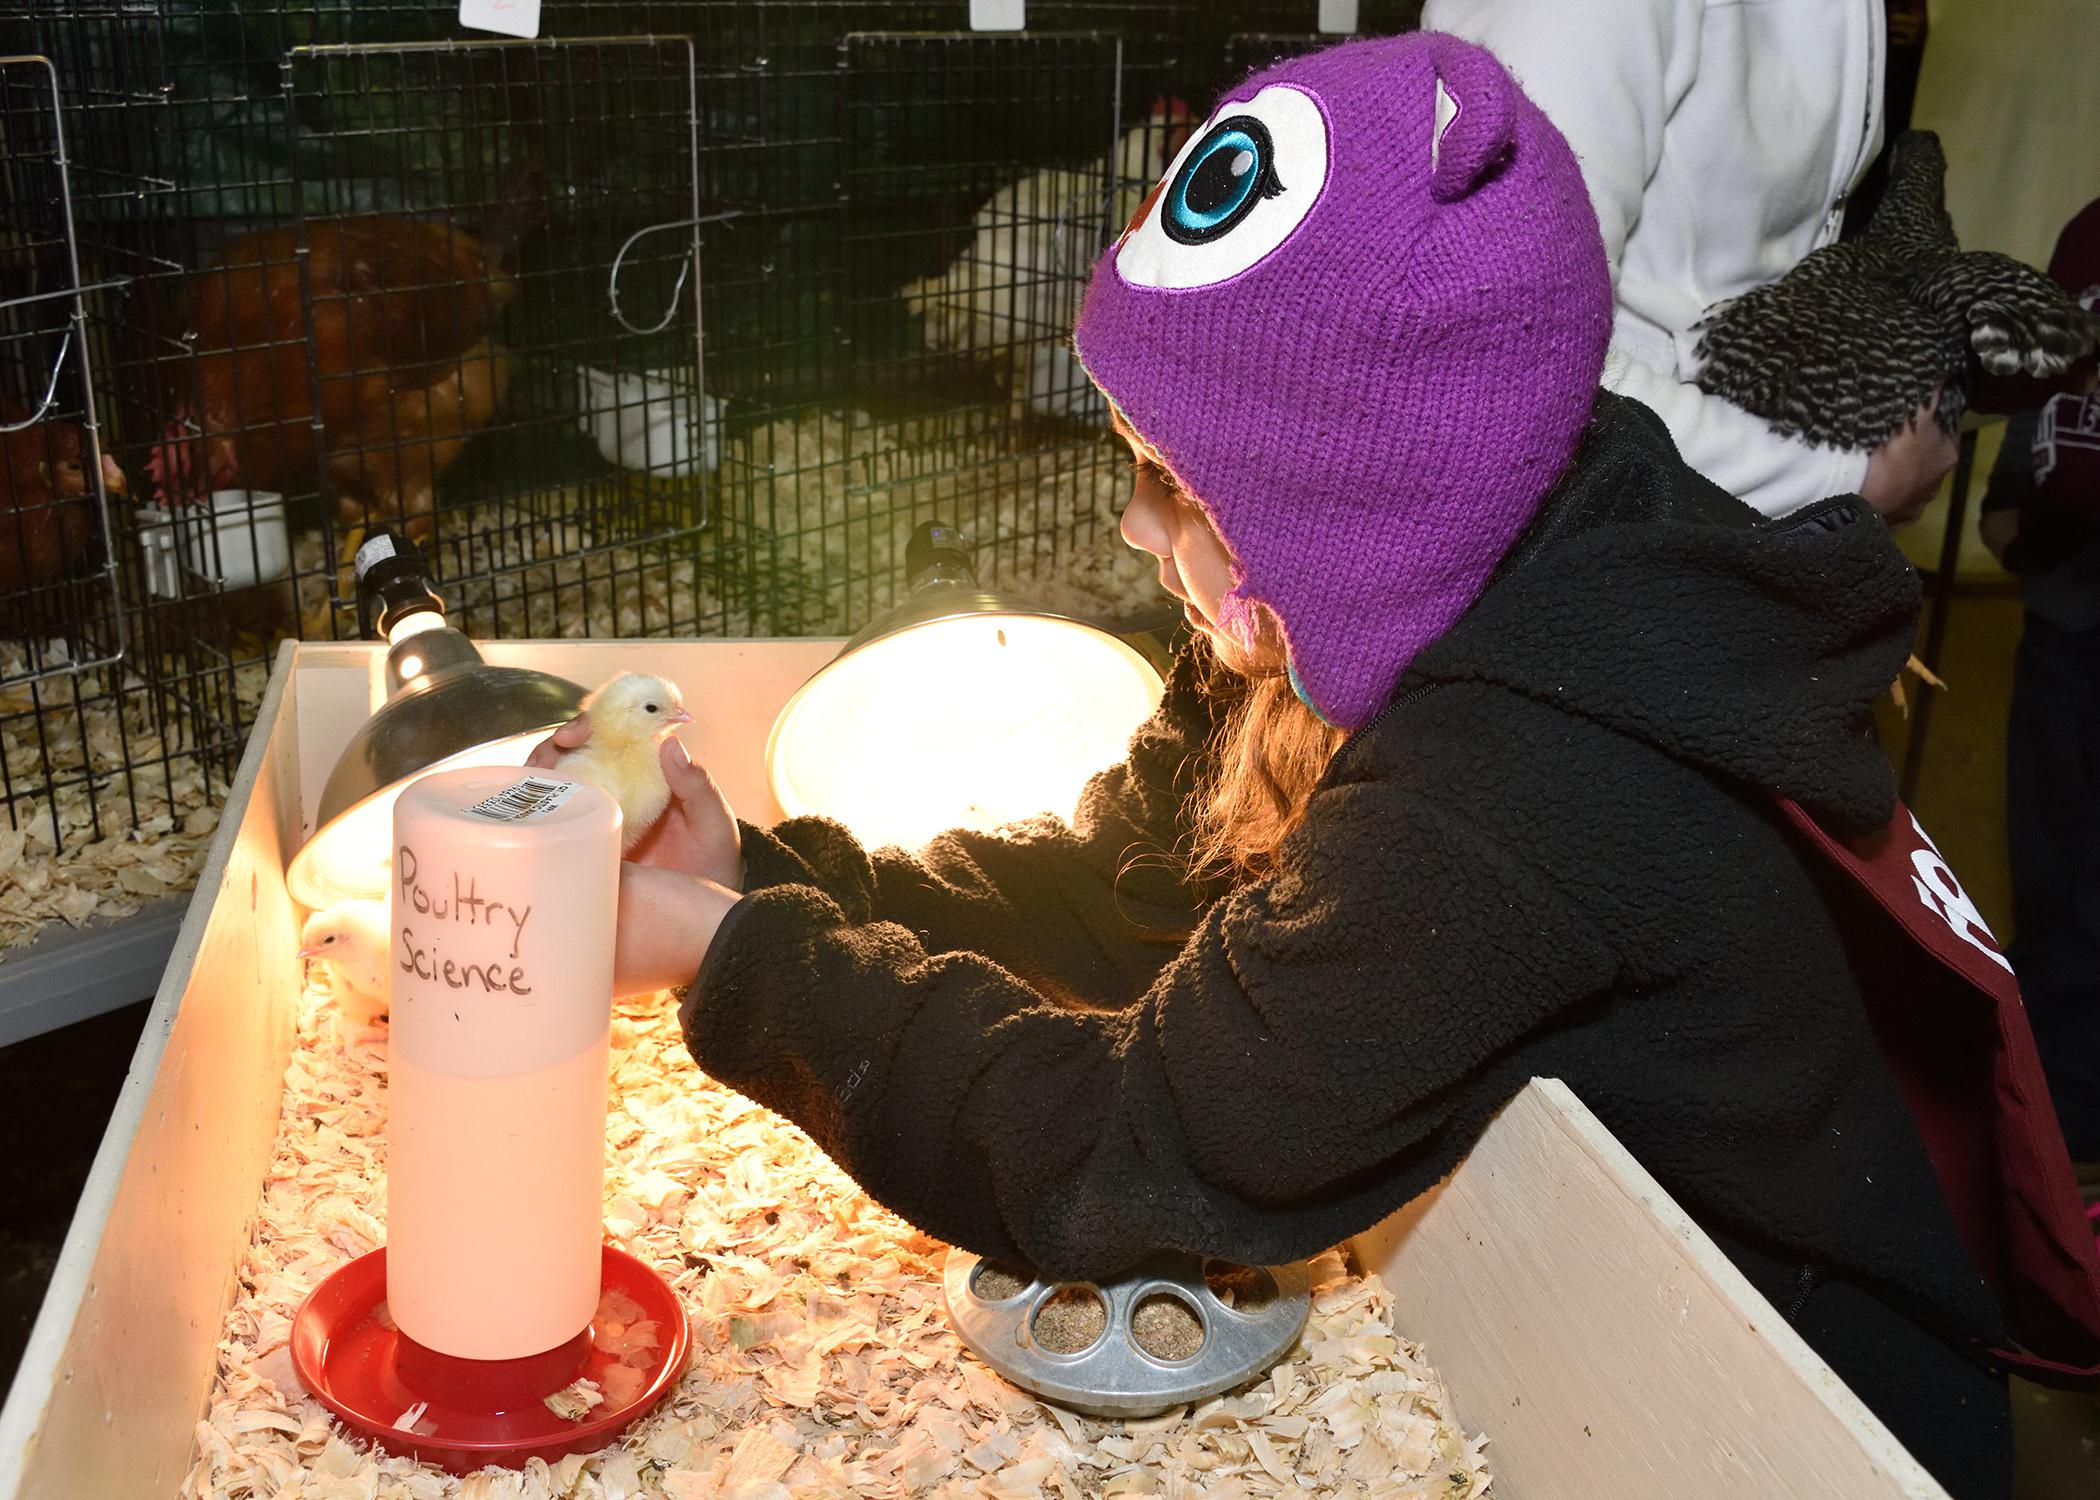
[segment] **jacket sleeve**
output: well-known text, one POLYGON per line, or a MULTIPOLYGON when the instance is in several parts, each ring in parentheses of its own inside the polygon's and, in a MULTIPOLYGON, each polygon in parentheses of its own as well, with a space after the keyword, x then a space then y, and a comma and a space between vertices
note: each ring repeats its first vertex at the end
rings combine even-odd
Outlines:
MULTIPOLYGON (((1667 122, 1696 80, 1704 0, 1614 0, 1579 7, 1562 0, 1428 0, 1421 25, 1465 37, 1493 51, 1567 139, 1580 163, 1601 230, 1615 285, 1650 182, 1660 164, 1667 122)), ((1674 351, 1651 351, 1614 341, 1602 384, 1650 407, 1661 416, 1687 464, 1767 516, 1781 516, 1821 499, 1858 492, 1866 474, 1866 452, 1814 446, 1779 434, 1761 419, 1677 377, 1674 351)))
POLYGON ((1210 658, 1194 646, 1176 659, 1157 713, 1135 734, 1127 760, 1092 778, 1071 824, 1047 815, 995 834, 958 830, 940 836, 915 854, 894 847, 867 851, 839 824, 820 818, 795 819, 769 830, 743 826, 747 894, 782 886, 816 887, 853 923, 884 921, 902 926, 928 953, 971 952, 987 956, 1046 992, 1082 1004, 1121 1004, 1141 993, 1180 946, 1216 890, 1188 878, 1175 850, 1186 834, 1184 809, 1198 785, 1218 713, 1204 687, 1210 658))
POLYGON ((1106 1276, 1165 1246, 1272 1264, 1311 1253, 1369 1224, 1456 1162, 1481 1121, 1458 1113, 1454 1086, 1569 1005, 1609 984, 1616 967, 1607 946, 1549 879, 1424 796, 1394 817, 1388 793, 1372 807, 1362 786, 1338 785, 1317 795, 1277 874, 1220 900, 1140 1000, 1112 1011, 1055 1007, 1010 969, 979 954, 934 954, 902 925, 855 921, 817 890, 783 887, 746 898, 725 923, 681 1011, 688 1042, 703 1069, 800 1124, 876 1198, 928 1231, 987 1255, 1020 1255, 1054 1276, 1106 1276))

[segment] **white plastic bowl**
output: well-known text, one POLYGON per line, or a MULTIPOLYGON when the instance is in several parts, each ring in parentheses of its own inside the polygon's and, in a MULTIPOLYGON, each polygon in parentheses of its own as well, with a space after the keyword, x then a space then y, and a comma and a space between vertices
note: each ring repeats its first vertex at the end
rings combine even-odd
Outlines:
POLYGON ((227 590, 246 589, 287 578, 291 570, 291 551, 284 499, 280 493, 243 490, 213 491, 207 505, 185 507, 178 514, 153 506, 138 511, 148 586, 156 596, 175 598, 185 594, 183 574, 227 590))

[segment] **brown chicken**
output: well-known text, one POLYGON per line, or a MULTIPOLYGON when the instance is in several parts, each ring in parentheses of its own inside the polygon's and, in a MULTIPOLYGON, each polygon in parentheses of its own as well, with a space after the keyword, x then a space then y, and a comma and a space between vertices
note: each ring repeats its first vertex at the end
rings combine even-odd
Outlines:
MULTIPOLYGON (((85 471, 86 440, 83 430, 73 422, 55 419, 29 423, 30 409, 9 396, 0 398, 0 485, 0 597, 61 580, 95 551, 99 531, 92 488, 85 471)), ((107 493, 115 497, 125 494, 124 477, 106 455, 101 465, 107 493)))
POLYGON ((458 229, 387 214, 311 222, 306 232, 313 311, 310 373, 295 229, 271 230, 232 242, 212 266, 190 277, 181 297, 181 327, 197 352, 179 374, 172 423, 147 465, 163 504, 181 504, 233 486, 289 494, 325 478, 346 524, 398 520, 418 540, 432 532, 435 482, 504 399, 510 374, 507 358, 491 337, 494 320, 517 297, 518 285, 483 242, 458 229), (325 459, 318 456, 311 423, 317 377, 325 459))

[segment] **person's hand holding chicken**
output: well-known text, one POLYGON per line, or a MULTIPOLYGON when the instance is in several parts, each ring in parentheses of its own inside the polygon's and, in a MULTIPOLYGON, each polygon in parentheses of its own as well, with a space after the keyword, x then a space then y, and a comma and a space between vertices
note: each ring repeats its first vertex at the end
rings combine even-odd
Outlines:
POLYGON ((674 731, 691 720, 674 685, 658 678, 630 675, 613 680, 587 700, 584 712, 535 748, 527 764, 594 782, 613 794, 625 818, 620 924, 615 960, 615 990, 624 995, 687 984, 697 972, 718 924, 737 900, 744 878, 738 824, 725 796, 709 774, 689 758, 674 731))

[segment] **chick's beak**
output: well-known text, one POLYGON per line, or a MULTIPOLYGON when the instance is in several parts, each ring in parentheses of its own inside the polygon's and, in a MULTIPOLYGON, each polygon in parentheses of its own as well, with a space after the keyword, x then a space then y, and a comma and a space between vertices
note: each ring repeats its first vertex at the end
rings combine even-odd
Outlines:
POLYGON ((682 707, 672 711, 665 719, 666 727, 693 723, 693 715, 682 707))
POLYGON ((322 950, 316 946, 308 945, 300 947, 296 956, 302 960, 322 957, 322 950))

